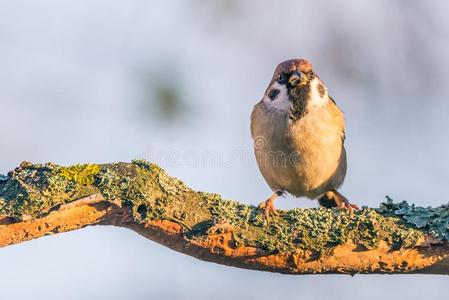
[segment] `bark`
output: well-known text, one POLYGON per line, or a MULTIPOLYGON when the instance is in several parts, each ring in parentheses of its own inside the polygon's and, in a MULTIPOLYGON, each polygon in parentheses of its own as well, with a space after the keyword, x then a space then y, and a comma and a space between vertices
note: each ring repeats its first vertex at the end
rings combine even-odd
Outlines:
POLYGON ((79 165, 68 167, 57 166, 52 164, 34 165, 26 162, 0 179, 0 247, 8 246, 52 234, 74 230, 93 225, 109 225, 127 228, 149 239, 175 250, 202 260, 247 269, 294 274, 338 273, 342 274, 373 273, 414 273, 447 274, 449 270, 449 248, 446 238, 448 210, 446 206, 435 208, 419 208, 403 203, 396 204, 389 201, 377 209, 366 208, 362 211, 352 214, 325 208, 282 211, 268 223, 257 207, 223 199, 219 195, 193 191, 178 180, 169 176, 156 165, 143 161, 128 163, 79 165))

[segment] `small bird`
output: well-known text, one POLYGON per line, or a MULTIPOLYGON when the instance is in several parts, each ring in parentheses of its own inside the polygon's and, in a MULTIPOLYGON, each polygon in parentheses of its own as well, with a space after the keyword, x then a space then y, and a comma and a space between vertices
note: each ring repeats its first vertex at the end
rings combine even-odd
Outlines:
POLYGON ((344 115, 335 102, 328 94, 327 88, 313 70, 310 62, 304 59, 293 59, 282 62, 278 65, 261 101, 256 104, 251 115, 251 130, 254 143, 255 156, 261 173, 274 193, 261 205, 268 221, 270 213, 277 215, 273 202, 276 198, 287 193, 297 197, 306 197, 312 199, 318 199, 320 205, 327 207, 335 207, 352 211, 361 209, 356 205, 351 203, 341 194, 337 190, 342 184, 345 178, 347 168, 346 153, 344 146, 345 134, 345 124, 344 115))

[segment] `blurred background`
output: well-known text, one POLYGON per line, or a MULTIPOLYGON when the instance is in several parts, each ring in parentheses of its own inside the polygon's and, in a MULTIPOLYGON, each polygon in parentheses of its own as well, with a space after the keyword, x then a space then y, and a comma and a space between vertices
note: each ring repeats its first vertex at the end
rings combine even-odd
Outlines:
MULTIPOLYGON (((154 161, 195 189, 219 193, 225 197, 253 204, 259 203, 270 194, 253 158, 248 116, 254 104, 260 100, 277 64, 286 59, 303 57, 309 59, 339 105, 346 112, 349 170, 342 192, 359 205, 378 206, 386 195, 425 206, 448 203, 446 187, 449 177, 449 102, 446 96, 449 91, 449 1, 298 1, 252 0, 180 1, 107 0, 51 1, 0 0, 0 173, 6 174, 23 160, 64 164, 125 161, 140 157, 154 161)), ((290 276, 243 270, 203 262, 172 251, 125 230, 109 227, 96 227, 45 238, 0 249, 0 291, 2 299, 191 299, 282 299, 296 298, 313 299, 373 299, 386 298, 430 299, 449 294, 448 278, 440 276, 336 276, 332 275, 290 276)), ((277 202, 280 208, 315 207, 315 202, 287 197, 277 202)))

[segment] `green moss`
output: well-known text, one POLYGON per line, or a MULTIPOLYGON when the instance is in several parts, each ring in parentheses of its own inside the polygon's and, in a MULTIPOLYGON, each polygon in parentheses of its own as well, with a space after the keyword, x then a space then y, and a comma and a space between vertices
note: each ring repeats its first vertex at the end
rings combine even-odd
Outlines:
POLYGON ((0 177, 0 214, 20 219, 27 215, 36 218, 45 215, 54 207, 86 196, 100 192, 107 201, 119 202, 132 213, 135 222, 144 223, 153 220, 171 220, 182 225, 186 239, 204 239, 216 228, 214 224, 225 224, 225 228, 231 227, 234 234, 236 244, 257 247, 270 252, 286 252, 298 249, 303 249, 322 254, 336 246, 352 241, 363 249, 375 248, 383 240, 394 249, 413 246, 426 234, 431 234, 441 239, 448 239, 449 210, 447 205, 436 208, 421 208, 402 202, 395 205, 391 200, 381 205, 380 209, 365 209, 352 215, 346 212, 323 208, 282 211, 267 224, 262 212, 257 207, 224 199, 218 194, 193 191, 178 179, 171 177, 160 167, 144 160, 136 160, 131 163, 91 164, 62 167, 51 164, 41 165, 24 163, 5 177, 0 177))
POLYGON ((284 252, 300 248, 323 253, 334 246, 351 241, 367 249, 377 247, 382 240, 392 245, 398 245, 406 247, 412 246, 422 237, 423 233, 409 226, 398 217, 385 217, 371 209, 366 209, 352 215, 347 212, 323 208, 311 209, 294 209, 281 212, 279 217, 275 217, 267 224, 262 214, 257 208, 222 199, 216 199, 211 207, 211 212, 214 217, 222 219, 234 226, 236 231, 245 244, 255 246, 270 251, 284 252))
POLYGON ((45 165, 38 164, 34 165, 28 162, 23 162, 19 167, 9 173, 7 180, 2 183, 0 187, 0 214, 7 215, 14 218, 19 219, 27 217, 39 217, 48 213, 48 211, 57 205, 66 203, 91 194, 98 192, 97 188, 90 184, 93 180, 93 176, 99 169, 99 165, 88 165, 76 166, 65 168, 49 163, 45 165))
POLYGON ((95 177, 94 183, 98 188, 106 199, 110 201, 120 199, 123 205, 129 208, 133 215, 136 222, 141 223, 156 219, 178 219, 179 216, 185 216, 187 211, 179 212, 180 208, 188 209, 187 206, 194 204, 193 196, 198 198, 197 194, 187 187, 180 180, 170 177, 161 168, 154 164, 143 160, 135 160, 130 164, 122 163, 103 165, 100 171, 95 177))
POLYGON ((137 160, 132 160, 132 164, 136 165, 139 167, 148 171, 159 172, 163 172, 163 170, 157 165, 146 160, 142 159, 135 159, 137 160))

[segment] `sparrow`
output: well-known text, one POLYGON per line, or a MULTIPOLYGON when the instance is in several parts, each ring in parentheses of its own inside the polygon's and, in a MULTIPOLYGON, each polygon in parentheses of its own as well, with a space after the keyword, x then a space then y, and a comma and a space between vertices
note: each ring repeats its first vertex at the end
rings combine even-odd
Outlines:
POLYGON ((254 151, 259 169, 274 194, 259 206, 264 209, 265 218, 269 219, 270 213, 277 214, 274 204, 275 199, 287 193, 297 197, 305 197, 311 199, 317 199, 320 205, 326 207, 336 207, 340 209, 359 210, 358 206, 349 202, 347 198, 337 191, 344 181, 347 169, 346 151, 344 146, 345 136, 345 121, 343 112, 339 109, 333 98, 329 96, 327 88, 313 70, 310 61, 303 59, 291 59, 283 62, 278 65, 261 101, 256 104, 251 115, 251 131, 254 144, 254 151))

